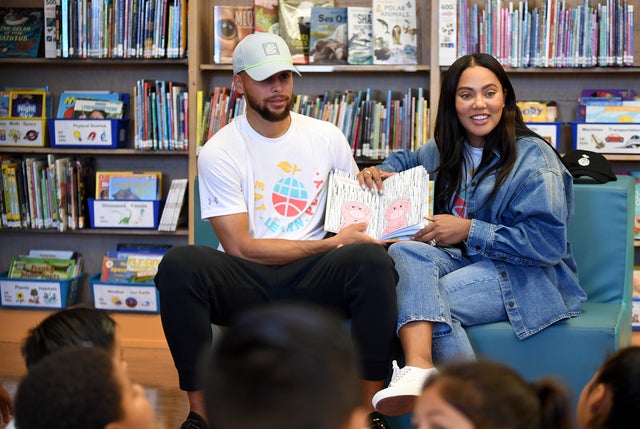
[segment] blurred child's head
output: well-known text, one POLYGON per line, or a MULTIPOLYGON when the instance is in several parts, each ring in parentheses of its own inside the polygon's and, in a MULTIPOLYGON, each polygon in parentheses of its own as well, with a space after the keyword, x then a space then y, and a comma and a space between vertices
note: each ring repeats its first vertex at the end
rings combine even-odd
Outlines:
POLYGON ((104 349, 93 347, 70 346, 53 353, 31 366, 28 373, 19 384, 15 399, 15 423, 17 429, 153 429, 153 412, 142 387, 131 382, 124 366, 104 349))
POLYGON ((572 413, 568 394, 564 387, 550 379, 533 382, 526 381, 514 370, 503 364, 486 361, 474 361, 444 365, 426 381, 422 394, 417 400, 413 417, 414 427, 418 429, 438 427, 448 429, 541 429, 547 428, 568 429, 572 427, 572 413))
POLYGON ((640 346, 630 346, 622 349, 613 354, 606 360, 581 392, 578 403, 577 412, 578 425, 580 429, 634 429, 638 427, 636 410, 640 407, 640 346))
POLYGON ((351 340, 343 324, 335 317, 318 308, 288 303, 267 305, 247 312, 225 331, 207 359, 204 395, 210 428, 241 429, 256 427, 266 429, 304 428, 309 429, 334 429, 351 425, 360 428, 366 427, 366 413, 362 407, 358 365, 351 340))
POLYGON ((22 346, 22 352, 27 368, 29 368, 36 363, 53 352, 71 346, 95 346, 107 350, 112 356, 116 356, 121 360, 122 350, 116 328, 116 323, 105 311, 86 306, 77 306, 63 309, 52 314, 43 320, 35 327, 30 330, 22 346))

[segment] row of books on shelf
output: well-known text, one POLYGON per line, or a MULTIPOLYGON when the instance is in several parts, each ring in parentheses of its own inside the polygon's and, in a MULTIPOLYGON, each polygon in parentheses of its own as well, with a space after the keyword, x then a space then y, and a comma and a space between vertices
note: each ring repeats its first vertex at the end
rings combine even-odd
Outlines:
POLYGON ((185 58, 187 50, 187 0, 44 0, 45 27, 44 54, 48 58, 185 58))
POLYGON ((23 159, 12 159, 4 156, 1 163, 0 190, 0 207, 2 228, 23 229, 57 229, 61 231, 87 228, 87 182, 94 170, 94 160, 90 157, 56 157, 50 154, 45 157, 34 157, 28 156, 23 159))
MULTIPOLYGON (((341 130, 352 146, 354 156, 381 160, 394 151, 402 149, 415 150, 426 142, 430 133, 429 122, 428 94, 421 88, 409 88, 406 92, 400 93, 389 90, 385 93, 378 93, 369 89, 365 90, 327 91, 323 94, 313 95, 296 95, 291 110, 298 113, 331 122, 341 130)), ((210 93, 197 92, 197 129, 198 147, 202 146, 218 130, 244 111, 245 105, 233 88, 216 88, 210 93)))
POLYGON ((571 6, 562 0, 548 0, 537 2, 538 7, 531 7, 528 1, 515 3, 498 0, 486 0, 481 4, 466 0, 440 0, 439 7, 440 26, 439 31, 440 65, 449 65, 459 56, 475 52, 486 52, 497 58, 504 67, 581 67, 634 66, 634 5, 626 0, 605 0, 591 6, 588 0, 571 6))
POLYGON ((138 80, 133 90, 135 111, 134 116, 134 148, 141 150, 170 150, 187 151, 189 147, 188 117, 188 92, 185 83, 171 81, 145 80, 138 80))
POLYGON ((91 157, 56 157, 51 154, 44 157, 27 156, 22 159, 3 158, 1 163, 0 188, 0 227, 7 229, 53 229, 61 231, 91 228, 156 228, 166 231, 175 231, 180 222, 187 185, 187 179, 172 179, 166 201, 160 216, 160 206, 162 202, 162 173, 158 171, 137 172, 131 171, 95 171, 95 160, 91 157))
POLYGON ((416 5, 416 0, 372 0, 370 5, 362 6, 336 7, 335 0, 254 0, 253 6, 213 6, 213 63, 231 63, 233 51, 238 42, 248 34, 261 31, 279 34, 289 46, 294 64, 416 64, 418 43, 416 5))

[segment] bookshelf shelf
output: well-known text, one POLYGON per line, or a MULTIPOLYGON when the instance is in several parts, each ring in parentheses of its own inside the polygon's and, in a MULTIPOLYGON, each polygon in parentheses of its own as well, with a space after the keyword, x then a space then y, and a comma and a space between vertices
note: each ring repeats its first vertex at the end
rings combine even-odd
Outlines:
MULTIPOLYGON (((431 67, 427 65, 365 65, 361 66, 349 65, 296 65, 296 68, 302 73, 356 73, 360 72, 375 73, 401 73, 424 72, 430 71, 431 67)), ((223 71, 228 72, 232 71, 232 65, 216 64, 202 64, 199 68, 203 71, 214 71, 218 72, 223 71)))
POLYGON ((40 65, 71 66, 76 67, 80 65, 85 66, 123 65, 133 65, 145 67, 156 67, 164 65, 171 66, 180 65, 186 67, 188 63, 188 59, 149 59, 133 58, 129 59, 113 58, 106 58, 102 59, 92 58, 66 58, 68 59, 59 58, 2 58, 3 65, 24 65, 28 64, 35 65, 40 65))
POLYGON ((48 235, 54 235, 58 236, 63 235, 79 235, 100 236, 104 235, 115 236, 159 236, 180 237, 184 237, 188 235, 188 228, 179 228, 175 231, 162 231, 150 229, 132 229, 86 229, 76 230, 58 231, 54 229, 22 229, 18 230, 14 229, 0 229, 0 235, 7 233, 16 233, 48 235))
POLYGON ((84 155, 107 156, 121 156, 125 155, 130 156, 165 157, 188 157, 188 151, 162 151, 158 150, 152 151, 144 151, 132 149, 72 149, 65 149, 45 147, 41 148, 26 148, 24 147, 16 148, 9 146, 0 146, 0 153, 31 154, 43 154, 66 155, 84 155))

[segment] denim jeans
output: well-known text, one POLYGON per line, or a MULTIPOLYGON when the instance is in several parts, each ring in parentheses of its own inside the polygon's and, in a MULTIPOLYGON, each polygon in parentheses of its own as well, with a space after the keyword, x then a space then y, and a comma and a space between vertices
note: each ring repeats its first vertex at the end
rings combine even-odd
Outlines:
POLYGON ((434 322, 432 357, 435 365, 456 359, 471 360, 475 359, 475 354, 463 327, 507 320, 497 270, 488 258, 464 256, 458 248, 436 247, 421 242, 407 241, 395 243, 387 250, 394 261, 399 278, 396 290, 398 297, 398 332, 405 324, 416 321, 427 321, 434 322))

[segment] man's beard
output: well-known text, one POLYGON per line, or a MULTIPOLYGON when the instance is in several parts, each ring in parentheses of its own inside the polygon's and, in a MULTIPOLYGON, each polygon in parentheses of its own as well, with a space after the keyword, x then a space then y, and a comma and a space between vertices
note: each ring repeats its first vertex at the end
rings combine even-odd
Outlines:
POLYGON ((267 108, 267 102, 261 103, 256 99, 247 94, 245 94, 246 101, 251 108, 256 112, 265 120, 271 122, 279 122, 284 120, 289 117, 291 107, 293 102, 293 98, 289 98, 286 108, 281 112, 273 112, 267 108))

